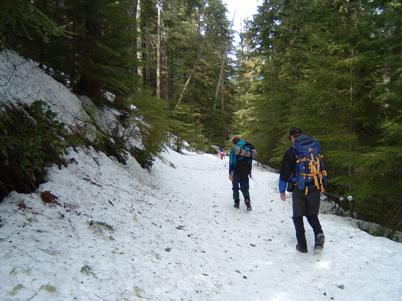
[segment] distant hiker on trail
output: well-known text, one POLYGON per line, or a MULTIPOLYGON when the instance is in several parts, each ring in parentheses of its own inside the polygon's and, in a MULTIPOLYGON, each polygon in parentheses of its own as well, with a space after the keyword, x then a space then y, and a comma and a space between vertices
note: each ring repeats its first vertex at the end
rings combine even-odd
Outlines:
POLYGON ((318 216, 320 204, 320 193, 324 191, 324 187, 326 180, 326 174, 322 158, 319 147, 319 142, 310 137, 304 135, 301 129, 297 128, 292 128, 289 133, 289 139, 293 145, 288 149, 284 155, 280 169, 279 185, 280 197, 282 201, 286 200, 285 190, 292 192, 293 221, 295 228, 297 241, 296 250, 305 254, 308 251, 303 220, 303 216, 306 216, 308 222, 314 231, 315 239, 315 250, 319 250, 323 248, 325 240, 324 234, 319 221, 318 216))
POLYGON ((249 175, 251 177, 252 161, 256 156, 256 152, 254 146, 242 139, 238 136, 234 136, 232 139, 233 147, 230 152, 229 161, 229 178, 232 182, 232 186, 234 203, 234 207, 238 209, 240 202, 239 190, 239 186, 244 198, 245 203, 248 211, 251 211, 251 204, 249 192, 249 175))
POLYGON ((223 147, 219 147, 218 154, 218 156, 222 161, 226 155, 225 149, 223 147))

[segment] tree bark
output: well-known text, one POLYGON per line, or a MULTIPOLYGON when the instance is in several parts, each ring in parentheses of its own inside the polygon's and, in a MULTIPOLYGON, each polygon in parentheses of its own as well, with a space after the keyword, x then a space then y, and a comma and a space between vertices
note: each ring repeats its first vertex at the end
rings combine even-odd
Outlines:
POLYGON ((181 102, 182 100, 186 90, 189 84, 197 66, 202 56, 203 51, 205 47, 205 43, 200 49, 200 50, 195 63, 193 66, 191 71, 184 85, 178 101, 176 105, 177 107, 181 102))
POLYGON ((158 12, 157 31, 157 67, 156 72, 157 78, 156 91, 156 95, 159 99, 161 96, 161 9, 158 4, 158 9, 157 7, 158 12))
POLYGON ((161 98, 167 100, 169 97, 169 91, 168 86, 169 80, 168 75, 169 77, 168 64, 168 59, 167 52, 166 39, 164 34, 162 34, 161 51, 161 64, 160 68, 161 68, 160 74, 161 78, 161 98))
POLYGON ((147 23, 144 23, 142 29, 141 35, 142 43, 142 48, 141 46, 142 52, 142 58, 144 59, 143 76, 143 80, 144 84, 149 85, 150 85, 151 81, 151 52, 150 37, 149 28, 147 23))
POLYGON ((222 102, 223 95, 224 79, 223 79, 225 63, 226 63, 226 56, 228 49, 228 47, 229 43, 228 43, 222 55, 222 59, 218 81, 215 93, 215 99, 213 109, 215 112, 218 101, 219 93, 221 94, 221 100, 222 102))
POLYGON ((133 0, 132 5, 131 17, 133 18, 133 25, 131 30, 134 32, 134 36, 132 50, 132 54, 135 59, 132 68, 132 72, 135 74, 139 73, 138 72, 138 62, 137 58, 138 46, 137 40, 138 42, 138 35, 139 33, 137 29, 138 20, 139 20, 138 16, 138 12, 139 0, 133 0))
MULTIPOLYGON (((230 38, 229 38, 225 46, 225 48, 222 54, 222 58, 221 63, 220 72, 216 89, 215 94, 215 99, 213 109, 215 112, 218 101, 219 93, 221 93, 221 107, 223 111, 224 109, 223 97, 224 79, 224 66, 225 68, 227 54, 229 50, 230 44, 230 38)), ((232 22, 231 20, 230 30, 232 29, 236 12, 236 10, 233 15, 232 22)))
POLYGON ((98 39, 101 34, 101 27, 99 22, 99 18, 100 4, 98 0, 90 0, 85 6, 85 14, 86 22, 85 26, 87 31, 85 38, 84 49, 84 60, 80 63, 82 63, 79 80, 73 89, 75 93, 85 95, 92 99, 94 101, 101 100, 101 84, 98 79, 94 76, 93 71, 88 63, 88 60, 91 59, 96 62, 97 58, 97 53, 93 49, 98 39))
POLYGON ((140 64, 138 63, 142 61, 142 50, 140 46, 142 41, 141 40, 141 31, 140 18, 142 17, 141 6, 141 0, 136 0, 133 2, 137 1, 136 20, 136 47, 137 51, 136 55, 137 67, 137 73, 139 77, 143 77, 143 68, 141 68, 140 64))
POLYGON ((169 81, 168 57, 167 42, 167 37, 164 25, 164 22, 162 12, 164 11, 161 11, 161 20, 160 24, 161 34, 161 63, 160 68, 161 68, 160 72, 161 80, 161 98, 167 100, 169 97, 169 91, 168 87, 169 81))

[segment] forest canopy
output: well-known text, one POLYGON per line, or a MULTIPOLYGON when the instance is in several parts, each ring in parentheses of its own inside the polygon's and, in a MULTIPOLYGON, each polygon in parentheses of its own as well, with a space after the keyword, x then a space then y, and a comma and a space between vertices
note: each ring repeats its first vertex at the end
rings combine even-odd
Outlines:
POLYGON ((287 139, 289 128, 296 126, 320 140, 327 164, 331 191, 341 195, 350 194, 355 197, 359 216, 395 228, 402 228, 402 112, 402 5, 400 1, 318 1, 296 0, 290 1, 264 0, 243 36, 243 46, 240 55, 239 84, 244 88, 240 97, 243 109, 237 112, 237 124, 241 132, 248 136, 256 145, 262 161, 277 168, 289 143, 287 139))

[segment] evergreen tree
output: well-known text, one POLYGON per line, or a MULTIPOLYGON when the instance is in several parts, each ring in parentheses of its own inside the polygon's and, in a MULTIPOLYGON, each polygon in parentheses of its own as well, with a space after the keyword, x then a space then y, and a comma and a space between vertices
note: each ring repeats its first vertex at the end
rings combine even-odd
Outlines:
POLYGON ((48 43, 51 37, 61 36, 66 38, 67 33, 63 27, 59 25, 50 17, 43 12, 40 8, 36 7, 34 1, 29 1, 19 0, 15 1, 5 0, 0 3, 0 48, 12 48, 24 52, 24 48, 23 46, 25 41, 33 41, 41 43, 48 43))
POLYGON ((287 131, 292 126, 298 126, 321 141, 326 157, 332 190, 341 194, 355 195, 358 214, 362 217, 395 227, 401 227, 402 210, 399 178, 396 171, 400 166, 400 135, 401 101, 400 77, 401 39, 401 6, 394 1, 309 1, 297 0, 289 1, 263 1, 246 34, 250 50, 243 59, 244 69, 243 74, 253 73, 259 76, 250 77, 249 87, 253 87, 243 100, 248 102, 249 110, 240 112, 254 118, 255 122, 243 126, 243 131, 252 135, 264 161, 277 167, 285 150, 288 146, 287 131), (258 72, 250 65, 253 60, 262 62, 262 66, 258 72))

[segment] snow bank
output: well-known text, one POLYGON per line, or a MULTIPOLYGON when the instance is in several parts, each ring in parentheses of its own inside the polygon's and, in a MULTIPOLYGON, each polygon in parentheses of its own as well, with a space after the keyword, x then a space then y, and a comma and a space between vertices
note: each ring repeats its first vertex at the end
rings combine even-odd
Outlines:
POLYGON ((128 126, 124 127, 122 125, 118 119, 121 115, 121 113, 114 109, 109 107, 105 107, 101 110, 97 107, 94 104, 88 97, 84 96, 80 96, 83 105, 83 109, 87 112, 90 112, 94 119, 95 125, 99 128, 104 132, 110 134, 114 134, 116 129, 119 136, 123 137, 127 140, 127 144, 132 147, 135 147, 140 149, 144 149, 144 146, 140 138, 141 136, 140 128, 137 126, 136 121, 132 120, 130 121, 128 126))
MULTIPOLYGON (((227 161, 208 154, 201 155, 188 152, 179 154, 167 149, 155 163, 150 186, 142 185, 138 167, 122 165, 100 153, 82 149, 68 154, 69 166, 63 169, 51 168, 49 182, 40 186, 37 193, 25 195, 13 193, 0 204, 1 219, 0 246, 0 300, 11 300, 219 300, 244 301, 297 300, 378 301, 399 300, 402 293, 402 245, 384 238, 375 238, 358 229, 347 220, 334 215, 321 215, 321 221, 327 240, 325 248, 321 254, 301 254, 296 252, 290 202, 283 202, 278 199, 277 175, 260 169, 255 169, 250 189, 253 211, 248 213, 242 203, 239 211, 233 208, 230 183, 227 178, 227 161), (57 203, 44 204, 39 192, 49 191, 57 197, 57 203)), ((313 241, 312 232, 306 223, 307 237, 311 251, 313 241)))
POLYGON ((29 104, 35 101, 40 100, 48 104, 51 110, 57 114, 57 119, 67 125, 70 130, 78 126, 85 131, 86 137, 93 141, 96 137, 96 129, 97 127, 110 135, 117 126, 119 135, 126 135, 128 144, 134 147, 144 148, 141 139, 140 129, 136 126, 134 121, 128 128, 123 127, 118 120, 120 113, 116 110, 106 107, 102 110, 98 109, 88 97, 82 96, 78 97, 62 84, 58 82, 41 70, 36 64, 21 57, 17 53, 8 50, 0 51, 0 103, 4 103, 9 102, 14 103, 29 104), (90 112, 94 119, 91 119, 87 112, 90 112))
MULTIPOLYGON (((151 205, 150 198, 151 189, 143 183, 150 184, 149 175, 138 166, 132 158, 126 167, 106 156, 93 150, 81 149, 77 152, 71 151, 67 158, 70 162, 69 166, 60 170, 54 166, 49 172, 49 181, 39 187, 37 193, 27 194, 12 193, 0 203, 1 219, 1 234, 0 243, 2 251, 0 258, 0 300, 26 300, 33 296, 35 300, 93 300, 100 296, 110 294, 113 290, 122 289, 118 293, 132 296, 135 285, 133 274, 136 270, 133 262, 136 258, 130 250, 133 246, 133 238, 141 236, 145 229, 144 225, 138 225, 137 215, 141 214, 142 207, 151 205), (56 197, 55 203, 45 204, 41 199, 41 193, 47 191, 56 197)), ((112 299, 120 299, 116 293, 112 299)))
POLYGON ((82 109, 81 101, 66 87, 49 76, 41 70, 33 62, 25 60, 13 51, 5 50, 0 52, 0 102, 7 102, 29 104, 37 100, 41 100, 47 103, 54 112, 58 114, 58 119, 62 122, 69 126, 81 125, 85 122, 89 120, 88 116, 82 109))

